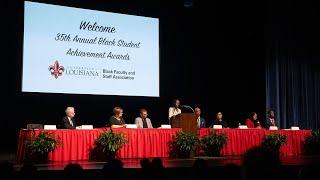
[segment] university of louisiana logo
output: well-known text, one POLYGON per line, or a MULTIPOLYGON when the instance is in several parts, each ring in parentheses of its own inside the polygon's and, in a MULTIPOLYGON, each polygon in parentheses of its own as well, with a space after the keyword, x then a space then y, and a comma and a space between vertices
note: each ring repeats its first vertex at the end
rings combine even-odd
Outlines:
POLYGON ((56 79, 60 76, 61 76, 64 71, 64 67, 59 65, 59 62, 56 60, 54 64, 49 66, 49 68, 48 68, 51 73, 51 75, 55 77, 56 79))

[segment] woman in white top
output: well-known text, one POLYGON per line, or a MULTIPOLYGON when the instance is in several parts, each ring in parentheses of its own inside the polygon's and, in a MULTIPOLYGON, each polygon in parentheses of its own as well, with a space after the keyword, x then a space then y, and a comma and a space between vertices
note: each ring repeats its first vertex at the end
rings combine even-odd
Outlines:
POLYGON ((173 106, 169 108, 169 114, 168 116, 169 120, 173 117, 174 117, 179 114, 181 114, 181 109, 179 108, 180 106, 180 101, 178 99, 174 99, 176 100, 173 100, 173 106))

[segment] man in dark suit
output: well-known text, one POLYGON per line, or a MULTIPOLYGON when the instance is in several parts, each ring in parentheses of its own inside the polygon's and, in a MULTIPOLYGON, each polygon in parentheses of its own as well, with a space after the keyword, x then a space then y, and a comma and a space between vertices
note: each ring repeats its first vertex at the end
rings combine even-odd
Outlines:
POLYGON ((65 111, 66 115, 66 116, 62 118, 61 127, 63 129, 74 129, 76 128, 75 119, 74 121, 75 112, 74 107, 67 107, 65 111))
POLYGON ((268 112, 268 116, 266 120, 266 128, 269 129, 271 125, 272 126, 277 126, 277 123, 275 119, 275 114, 273 110, 269 110, 268 112))
POLYGON ((206 126, 205 119, 201 117, 201 109, 198 107, 196 107, 194 111, 195 114, 197 119, 197 127, 200 128, 205 128, 206 126))

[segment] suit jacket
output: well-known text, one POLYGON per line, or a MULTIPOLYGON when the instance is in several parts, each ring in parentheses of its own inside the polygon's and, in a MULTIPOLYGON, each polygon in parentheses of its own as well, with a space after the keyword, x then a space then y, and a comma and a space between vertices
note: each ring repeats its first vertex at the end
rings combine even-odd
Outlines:
MULTIPOLYGON (((137 117, 135 120, 135 124, 137 125, 137 128, 143 128, 143 121, 141 117, 137 117)), ((151 121, 149 118, 146 118, 147 127, 149 128, 153 128, 151 121)))
MULTIPOLYGON (((266 121, 266 127, 268 130, 270 126, 273 126, 273 125, 270 118, 267 118, 266 121)), ((274 126, 278 126, 277 125, 277 123, 275 119, 274 120, 274 126)))
POLYGON ((71 120, 73 124, 73 127, 69 121, 68 117, 66 116, 62 118, 61 124, 61 128, 64 129, 75 129, 76 127, 75 121, 73 117, 71 120))
MULTIPOLYGON (((205 128, 206 127, 206 123, 204 118, 200 117, 200 127, 198 128, 205 128)), ((198 122, 197 121, 197 123, 198 123, 198 122)))

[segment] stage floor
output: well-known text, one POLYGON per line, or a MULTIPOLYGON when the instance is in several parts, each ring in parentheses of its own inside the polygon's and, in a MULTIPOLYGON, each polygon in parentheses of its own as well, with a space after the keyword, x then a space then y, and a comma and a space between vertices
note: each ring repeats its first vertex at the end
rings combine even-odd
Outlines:
MULTIPOLYGON (((225 156, 223 157, 196 157, 188 159, 179 159, 161 158, 162 161, 165 168, 183 168, 192 167, 196 159, 205 159, 207 162, 209 167, 222 166, 229 164, 241 165, 241 156, 225 156)), ((54 170, 52 171, 59 170, 63 170, 66 165, 70 163, 76 163, 81 165, 83 169, 89 169, 87 170, 96 169, 102 169, 105 162, 91 161, 76 161, 56 162, 58 161, 53 162, 49 161, 48 163, 44 164, 36 164, 37 169, 41 171, 42 170, 54 170)), ((281 162, 283 166, 301 166, 309 162, 309 161, 313 161, 315 157, 281 157, 281 162)), ((15 169, 18 170, 22 167, 22 164, 17 163, 15 159, 15 154, 11 153, 7 153, 5 154, 0 154, 0 161, 8 161, 14 164, 15 169)), ((121 159, 124 165, 124 168, 141 168, 140 163, 140 159, 121 159)), ((320 158, 318 156, 317 158, 320 160, 320 158)), ((152 160, 152 158, 149 159, 152 160)))
MULTIPOLYGON (((223 166, 227 164, 233 164, 240 165, 241 163, 241 158, 239 157, 214 157, 210 158, 206 157, 194 157, 196 158, 186 159, 177 159, 161 158, 162 161, 165 168, 171 168, 192 167, 194 163, 194 162, 197 158, 206 159, 208 163, 209 167, 219 166, 223 166)), ((76 163, 81 165, 83 169, 102 169, 105 162, 89 161, 70 161, 66 162, 49 162, 46 164, 38 164, 36 165, 38 170, 63 170, 63 169, 67 164, 72 163, 76 163)), ((123 162, 124 168, 141 168, 140 163, 140 159, 119 159, 123 162)), ((15 168, 19 169, 22 165, 23 164, 17 164, 16 163, 15 168)), ((152 160, 152 158, 149 159, 152 160)))

